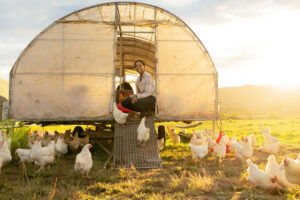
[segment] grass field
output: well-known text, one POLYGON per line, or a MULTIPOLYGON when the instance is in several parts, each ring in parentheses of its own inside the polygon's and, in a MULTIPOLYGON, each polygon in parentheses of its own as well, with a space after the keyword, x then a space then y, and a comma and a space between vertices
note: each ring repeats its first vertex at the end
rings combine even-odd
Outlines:
MULTIPOLYGON (((273 199, 300 199, 300 188, 290 188, 288 192, 272 193, 267 193, 261 189, 257 188, 253 188, 251 184, 246 182, 247 174, 240 161, 232 155, 228 155, 221 161, 210 155, 199 161, 193 161, 191 152, 187 143, 181 143, 178 145, 174 146, 169 138, 167 139, 166 148, 160 154, 163 161, 163 168, 148 170, 124 169, 113 170, 111 163, 109 169, 103 169, 102 167, 107 155, 102 151, 96 147, 91 149, 94 163, 90 173, 90 178, 84 178, 74 172, 74 164, 76 153, 71 153, 58 159, 48 168, 41 172, 37 173, 38 167, 32 164, 26 164, 26 174, 24 171, 22 164, 15 160, 2 168, 2 172, 0 176, 0 199, 49 199, 55 187, 54 199, 273 199), (56 186, 54 186, 57 178, 56 186)), ((239 139, 244 136, 254 133, 257 139, 258 145, 262 145, 262 137, 259 125, 270 126, 271 130, 271 134, 279 138, 285 148, 279 152, 276 157, 278 162, 282 161, 284 157, 288 157, 295 158, 300 152, 300 120, 293 119, 291 120, 229 120, 223 121, 223 127, 224 133, 230 137, 234 135, 239 139)), ((264 169, 267 162, 268 154, 258 151, 256 147, 252 159, 259 167, 264 169)), ((205 122, 196 129, 212 128, 212 122, 205 122)), ((174 127, 177 123, 172 122, 163 124, 174 127)), ((111 150, 113 145, 108 143, 105 145, 111 150)), ((187 133, 193 133, 192 129, 187 129, 187 133)), ((56 127, 63 130, 66 127, 56 127)))

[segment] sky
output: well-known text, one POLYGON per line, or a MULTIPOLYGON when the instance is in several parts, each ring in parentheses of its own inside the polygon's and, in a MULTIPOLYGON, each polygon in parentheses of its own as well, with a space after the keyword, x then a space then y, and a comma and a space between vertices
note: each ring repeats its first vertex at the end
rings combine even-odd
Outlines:
MULTIPOLYGON (((197 35, 208 51, 218 72, 219 82, 219 87, 250 85, 277 85, 291 87, 300 86, 300 61, 299 57, 300 47, 300 0, 155 0, 149 1, 139 0, 138 2, 154 5, 162 8, 174 14, 184 21, 197 35)), ((20 54, 33 38, 53 22, 70 13, 86 7, 112 1, 78 0, 26 0, 0 0, 0 77, 8 81, 10 70, 20 54)))

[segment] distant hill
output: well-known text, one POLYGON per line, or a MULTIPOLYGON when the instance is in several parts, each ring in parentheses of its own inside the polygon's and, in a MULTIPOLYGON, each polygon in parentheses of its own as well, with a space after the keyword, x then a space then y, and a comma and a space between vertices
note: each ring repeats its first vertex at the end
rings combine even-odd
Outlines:
POLYGON ((219 88, 219 102, 221 102, 221 112, 225 113, 226 115, 230 115, 243 118, 270 117, 270 118, 293 117, 300 117, 300 88, 288 89, 287 87, 286 89, 273 86, 261 86, 247 85, 245 86, 237 87, 219 88))

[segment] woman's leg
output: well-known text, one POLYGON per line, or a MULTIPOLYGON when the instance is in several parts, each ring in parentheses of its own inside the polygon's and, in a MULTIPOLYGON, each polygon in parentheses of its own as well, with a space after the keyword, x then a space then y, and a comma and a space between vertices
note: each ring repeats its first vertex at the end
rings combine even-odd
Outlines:
POLYGON ((133 109, 142 113, 143 114, 144 114, 149 111, 154 111, 155 109, 156 98, 153 96, 149 96, 149 97, 138 99, 136 103, 132 105, 133 109))
POLYGON ((150 97, 142 98, 138 99, 136 103, 132 104, 131 102, 132 98, 130 97, 126 99, 121 102, 122 106, 128 109, 139 112, 144 113, 146 113, 148 111, 154 111, 155 109, 156 98, 153 96, 148 96, 150 97))

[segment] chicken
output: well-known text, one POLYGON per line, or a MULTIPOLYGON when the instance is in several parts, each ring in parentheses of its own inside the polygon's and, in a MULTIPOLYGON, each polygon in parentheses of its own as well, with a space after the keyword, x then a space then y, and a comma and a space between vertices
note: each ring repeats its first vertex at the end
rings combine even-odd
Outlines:
POLYGON ((202 131, 198 130, 200 131, 194 130, 193 129, 194 134, 195 134, 197 139, 200 139, 205 136, 206 132, 205 134, 205 131, 202 131))
POLYGON ((236 149, 236 157, 238 157, 242 162, 244 165, 244 161, 249 158, 251 158, 251 157, 253 153, 253 149, 249 141, 248 142, 248 138, 244 138, 246 139, 242 139, 239 143, 235 143, 236 149))
POLYGON ((281 165, 280 169, 284 169, 285 175, 288 181, 293 184, 297 184, 300 185, 300 160, 298 159, 294 160, 290 158, 285 158, 283 162, 283 165, 281 165))
POLYGON ((1 141, 0 142, 0 156, 3 160, 2 159, 2 164, 0 165, 3 165, 11 161, 12 159, 11 153, 9 147, 8 148, 9 143, 3 140, 1 141))
POLYGON ((150 136, 150 129, 145 126, 145 124, 146 116, 144 116, 141 121, 137 129, 137 141, 143 146, 145 145, 148 140, 150 136))
POLYGON ((28 137, 29 135, 28 140, 28 145, 31 149, 32 148, 32 144, 31 141, 35 141, 37 139, 38 135, 37 131, 31 132, 33 133, 29 132, 29 133, 28 137))
POLYGON ((160 138, 162 139, 157 139, 157 141, 158 151, 159 151, 163 150, 164 146, 164 138, 160 138))
POLYGON ((55 153, 55 146, 54 141, 51 141, 48 146, 44 147, 41 147, 41 144, 39 143, 40 139, 36 140, 38 141, 32 141, 32 150, 30 155, 31 159, 36 163, 34 164, 41 166, 41 167, 38 171, 45 168, 44 167, 45 165, 53 162, 54 161, 55 153))
POLYGON ((201 158, 201 159, 205 157, 208 153, 208 142, 204 142, 204 144, 200 146, 196 146, 191 143, 189 143, 189 145, 191 149, 193 157, 194 158, 201 158))
POLYGON ((270 155, 268 158, 268 162, 266 166, 265 171, 266 173, 277 177, 277 182, 281 187, 280 189, 286 190, 287 188, 288 187, 293 185, 291 184, 290 184, 286 178, 284 170, 280 170, 280 168, 278 164, 274 155, 270 155))
POLYGON ((277 183, 277 177, 272 175, 268 174, 262 170, 257 167, 251 160, 252 159, 247 159, 248 167, 247 171, 248 175, 246 179, 248 181, 253 184, 253 185, 261 188, 267 190, 274 190, 278 189, 279 185, 277 183))
POLYGON ((257 143, 256 138, 254 134, 252 134, 248 136, 247 137, 249 142, 250 140, 250 143, 252 147, 256 147, 257 143))
POLYGON ((51 138, 48 131, 45 131, 45 132, 42 138, 42 146, 48 146, 49 142, 50 144, 51 138))
POLYGON ((120 110, 117 107, 116 103, 114 102, 113 112, 113 116, 115 120, 118 124, 125 124, 126 122, 127 116, 128 118, 128 113, 124 113, 120 110))
POLYGON ((80 173, 82 174, 86 173, 87 178, 88 176, 88 174, 93 164, 92 156, 89 150, 90 148, 91 150, 92 146, 91 144, 86 144, 82 149, 80 153, 78 154, 77 154, 74 167, 75 171, 80 173))
POLYGON ((169 127, 167 127, 169 134, 173 144, 175 145, 179 143, 180 143, 180 136, 175 133, 175 129, 172 128, 171 130, 169 127))
POLYGON ((226 154, 226 150, 225 137, 223 137, 219 140, 221 141, 217 144, 217 142, 213 148, 213 152, 214 154, 218 154, 223 158, 224 158, 226 154))
POLYGON ((262 136, 263 134, 264 144, 270 144, 279 142, 279 139, 275 137, 268 133, 264 133, 263 131, 262 136))
POLYGON ((5 136, 5 132, 2 130, 0 138, 0 141, 3 141, 7 143, 9 149, 10 149, 11 143, 11 138, 9 136, 5 136))
POLYGON ((69 145, 67 146, 70 146, 70 148, 72 151, 76 151, 78 149, 80 145, 80 141, 78 136, 78 132, 76 132, 74 137, 73 138, 69 137, 66 139, 65 138, 65 143, 69 145))
POLYGON ((89 135, 87 134, 83 137, 78 137, 79 142, 81 147, 82 147, 87 144, 89 143, 89 135))
POLYGON ((222 136, 224 137, 224 143, 227 144, 229 140, 227 136, 227 135, 222 136))
POLYGON ((213 149, 216 144, 216 141, 212 139, 212 138, 209 134, 206 138, 206 140, 208 143, 208 148, 212 153, 213 151, 213 149))
POLYGON ((280 142, 278 142, 274 143, 264 144, 264 145, 259 147, 259 151, 260 150, 267 153, 273 154, 277 154, 277 153, 279 149, 279 148, 283 148, 283 147, 280 142))
POLYGON ((64 136, 62 133, 58 138, 56 143, 55 144, 55 150, 59 155, 64 154, 66 154, 68 151, 68 146, 64 141, 64 136))
POLYGON ((235 136, 234 137, 229 139, 227 143, 228 148, 228 152, 234 154, 236 153, 236 146, 237 140, 235 136))
POLYGON ((20 148, 15 151, 15 155, 19 157, 20 158, 20 162, 29 162, 29 163, 33 162, 30 156, 31 154, 32 149, 22 149, 20 148))
POLYGON ((165 126, 163 125, 159 125, 158 128, 158 134, 157 141, 158 147, 158 151, 162 150, 165 146, 166 139, 166 135, 165 126))
POLYGON ((205 141, 204 142, 202 138, 207 139, 203 137, 200 138, 202 139, 197 139, 196 136, 196 134, 191 134, 191 136, 192 136, 190 140, 190 144, 195 145, 193 146, 198 146, 202 145, 205 141))

